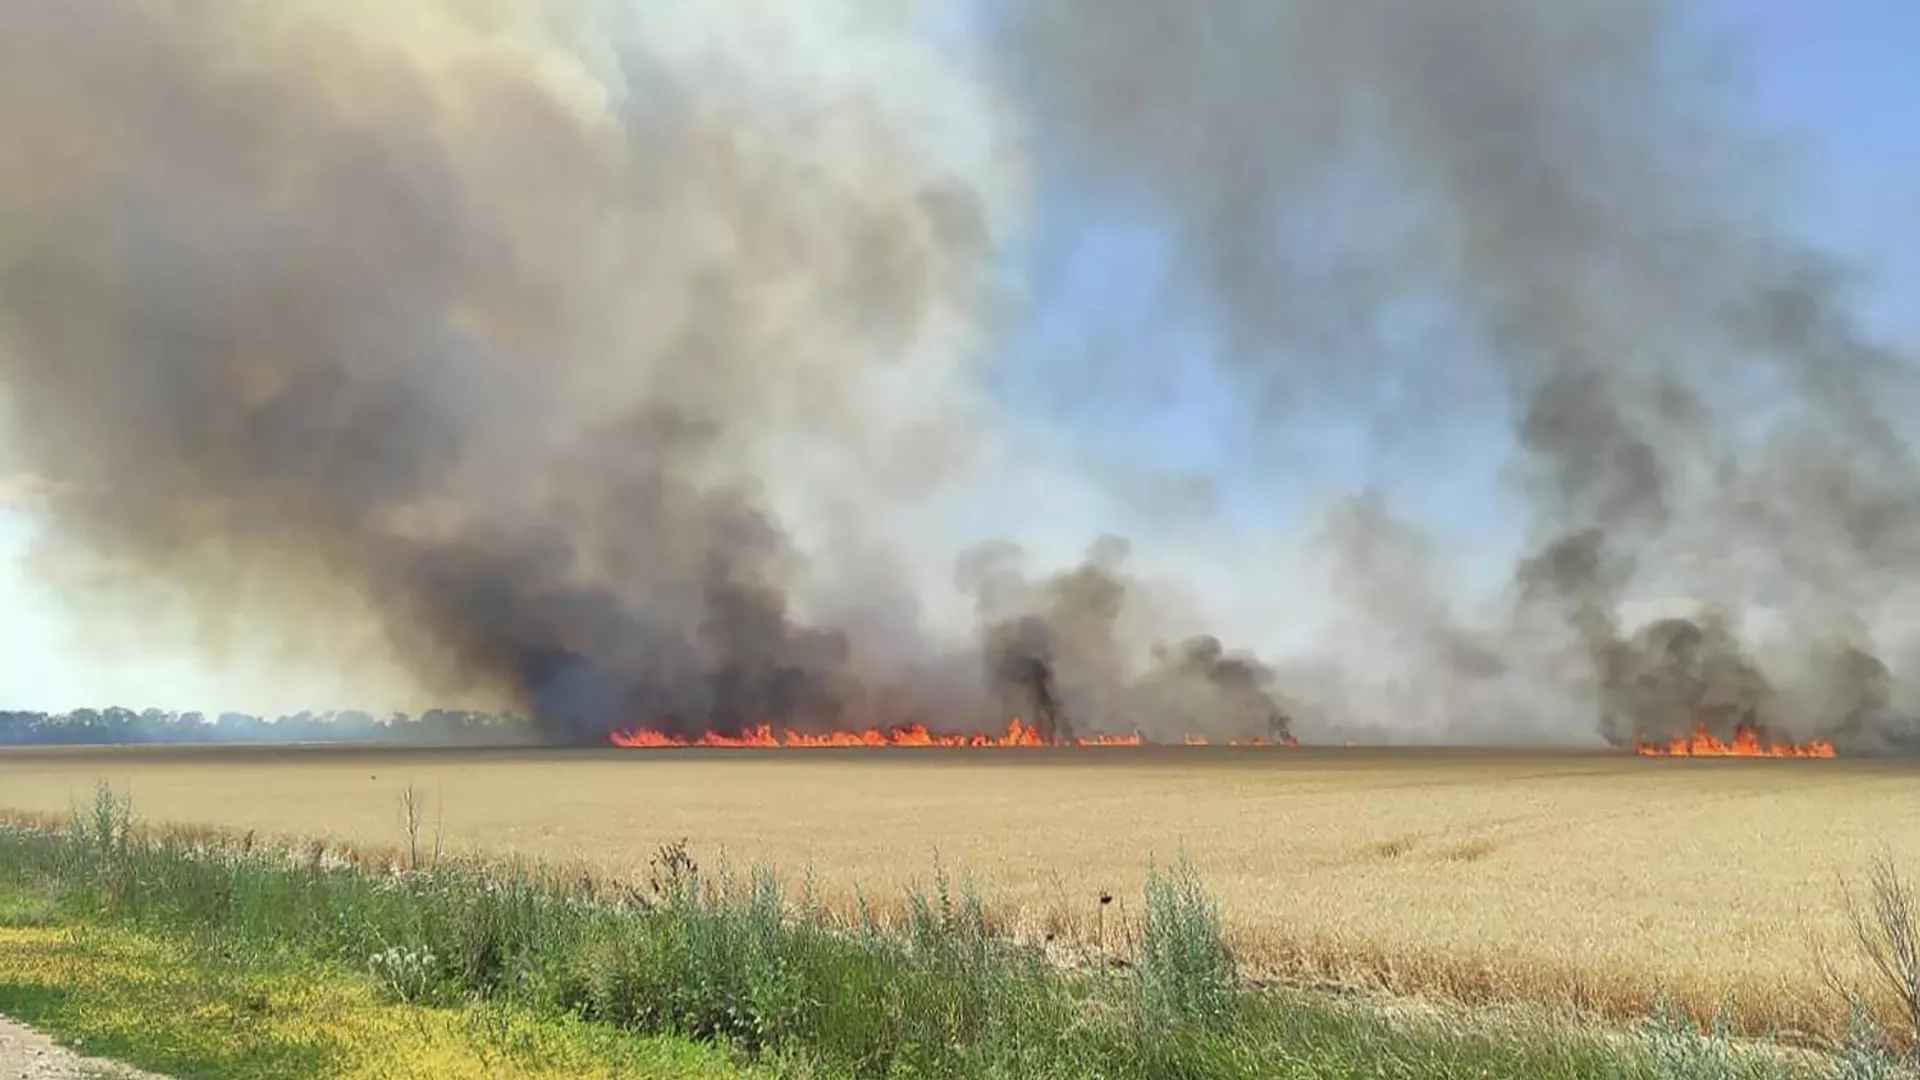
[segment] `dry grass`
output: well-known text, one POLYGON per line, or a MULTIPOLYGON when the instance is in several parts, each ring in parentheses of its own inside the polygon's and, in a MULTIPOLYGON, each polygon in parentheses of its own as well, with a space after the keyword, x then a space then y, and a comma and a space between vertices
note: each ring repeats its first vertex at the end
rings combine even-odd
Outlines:
MULTIPOLYGON (((1237 943, 1255 970, 1486 1002, 1550 1002, 1619 1017, 1644 1013, 1660 990, 1702 1017, 1734 995, 1746 1029, 1836 1031, 1846 1007, 1823 987, 1812 952, 1823 941, 1844 952, 1848 926, 1836 900, 1836 876, 1857 876, 1882 849, 1907 866, 1920 865, 1920 772, 1908 763, 1648 760, 1584 753, 1331 751, 610 753, 579 754, 153 750, 125 752, 29 751, 0 756, 0 807, 52 813, 86 801, 101 778, 132 794, 143 817, 362 843, 409 845, 395 809, 407 788, 443 808, 448 850, 589 860, 610 873, 637 872, 660 842, 684 836, 702 860, 766 861, 798 874, 810 866, 826 889, 885 897, 931 876, 935 861, 978 882, 988 899, 1031 932, 1095 938, 1101 892, 1136 897, 1150 859, 1171 860, 1182 846, 1221 902, 1237 943)), ((1108 935, 1132 916, 1108 912, 1108 935)))

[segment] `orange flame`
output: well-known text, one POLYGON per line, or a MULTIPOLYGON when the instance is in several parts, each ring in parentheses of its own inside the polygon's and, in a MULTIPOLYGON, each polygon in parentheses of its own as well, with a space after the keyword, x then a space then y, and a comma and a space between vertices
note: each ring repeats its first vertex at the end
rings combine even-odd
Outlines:
MULTIPOLYGON (((611 741, 619 747, 639 749, 682 748, 699 747, 761 749, 792 748, 868 748, 895 747, 1012 748, 1058 745, 1085 747, 1138 747, 1152 745, 1138 732, 1122 735, 1096 735, 1052 743, 1016 716, 1003 734, 937 735, 918 723, 893 728, 813 734, 761 724, 735 737, 708 732, 692 738, 646 729, 612 733, 611 741)), ((1228 746, 1271 746, 1276 744, 1262 738, 1246 742, 1230 741, 1228 746)), ((1187 737, 1185 745, 1208 745, 1206 738, 1187 737)), ((1297 741, 1289 736, 1280 745, 1297 747, 1297 741)))
POLYGON ((1709 732, 1703 724, 1696 727, 1690 735, 1672 738, 1663 744, 1636 739, 1635 750, 1643 756, 1724 757, 1834 758, 1837 750, 1830 741, 1818 739, 1798 744, 1775 742, 1765 737, 1755 728, 1744 725, 1737 727, 1731 742, 1723 742, 1709 732))

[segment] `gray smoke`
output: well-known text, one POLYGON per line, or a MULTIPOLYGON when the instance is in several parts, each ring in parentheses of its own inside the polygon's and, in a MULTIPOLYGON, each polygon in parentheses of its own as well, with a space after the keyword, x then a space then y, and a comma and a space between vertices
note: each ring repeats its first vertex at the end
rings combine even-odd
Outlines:
POLYGON ((1174 622, 1144 585, 1125 571, 1128 544, 1115 536, 1098 540, 1076 568, 1035 580, 1025 570, 1021 550, 1007 543, 988 544, 964 554, 959 565, 959 585, 976 599, 987 677, 1002 711, 1029 719, 1047 739, 1067 739, 1140 734, 1156 742, 1262 740, 1277 742, 1290 738, 1290 723, 1273 670, 1250 655, 1231 653, 1211 634, 1166 641, 1149 636, 1174 622))
MULTIPOLYGON (((553 6, 534 0, 242 4, 237 0, 0 0, 0 367, 10 459, 42 481, 53 546, 89 555, 106 582, 168 581, 208 625, 245 608, 292 648, 319 653, 369 625, 424 687, 528 709, 554 738, 593 740, 636 722, 688 732, 769 722, 816 728, 1022 712, 1056 732, 1253 737, 1364 724, 1395 738, 1637 737, 1745 723, 1887 749, 1914 737, 1911 645, 1889 627, 1920 555, 1920 470, 1895 418, 1920 401, 1913 368, 1851 318, 1847 273, 1770 223, 1758 144, 1722 121, 1711 49, 1664 0, 1464 1, 979 0, 965 11, 982 60, 929 29, 946 10, 924 2, 553 6), (1327 577, 1307 591, 1338 609, 1339 641, 1268 662, 1229 652, 1100 544, 1080 567, 1049 575, 993 544, 959 560, 972 625, 935 627, 949 584, 901 574, 980 538, 907 539, 895 523, 942 494, 992 487, 1010 442, 980 392, 982 368, 1020 327, 999 287, 1032 210, 1062 192, 1095 217, 1146 228, 1167 242, 1162 303, 1131 318, 1199 324, 1215 364, 1264 436, 1303 416, 1370 416, 1381 455, 1491 426, 1510 430, 1531 535, 1506 587, 1465 597, 1414 527, 1362 499, 1330 515, 1327 577), (1697 600, 1685 613, 1634 614, 1641 600, 1697 600)), ((1072 396, 1151 395, 1182 376, 1176 364, 1117 347, 1097 370, 1049 368, 1072 396)), ((1278 461, 1259 436, 1234 449, 1249 469, 1278 461)))
POLYGON ((684 19, 634 12, 636 24, 564 22, 544 4, 424 3, 396 15, 370 4, 9 0, 0 6, 0 123, 10 134, 0 162, 0 375, 10 403, 9 449, 54 486, 55 543, 85 547, 123 577, 178 580, 207 618, 266 593, 279 616, 271 628, 323 650, 336 612, 320 599, 344 587, 428 688, 528 708, 555 738, 603 740, 608 729, 643 723, 676 730, 879 722, 845 633, 809 627, 789 598, 806 569, 789 529, 806 516, 869 520, 959 467, 968 416, 960 370, 993 240, 1000 171, 984 151, 915 145, 914 122, 981 114, 980 91, 918 53, 889 17, 846 10, 849 56, 816 55, 807 36, 836 29, 734 11, 684 19), (886 103, 866 90, 915 64, 886 103), (597 62, 582 40, 613 51, 597 62))
POLYGON ((1341 571, 1397 598, 1356 616, 1374 629, 1372 650, 1347 649, 1319 695, 1345 711, 1390 709, 1410 683, 1481 716, 1509 715, 1511 733, 1570 698, 1582 699, 1611 742, 1747 721, 1878 745, 1913 737, 1915 721, 1893 709, 1872 636, 1915 568, 1920 469, 1895 420, 1920 389, 1911 363, 1872 342, 1850 315, 1844 274, 1768 221, 1760 145, 1721 119, 1713 43, 1689 28, 1682 4, 1648 0, 1561 3, 1217 0, 1200 5, 1067 0, 998 7, 1011 81, 1028 96, 1053 174, 1076 198, 1157 223, 1174 241, 1161 315, 1201 316, 1220 343, 1218 363, 1266 416, 1259 429, 1285 431, 1284 417, 1328 408, 1385 410, 1382 395, 1416 403, 1427 445, 1449 414, 1511 424, 1519 455, 1512 471, 1531 511, 1533 540, 1504 611, 1452 612, 1437 588, 1365 567, 1361 543, 1341 571), (1630 599, 1692 595, 1708 609, 1770 612, 1778 623, 1769 642, 1746 641, 1726 618, 1625 627, 1630 599), (1409 344, 1394 331, 1412 309, 1430 330, 1409 344), (1541 618, 1565 628, 1564 651, 1544 648, 1541 618))

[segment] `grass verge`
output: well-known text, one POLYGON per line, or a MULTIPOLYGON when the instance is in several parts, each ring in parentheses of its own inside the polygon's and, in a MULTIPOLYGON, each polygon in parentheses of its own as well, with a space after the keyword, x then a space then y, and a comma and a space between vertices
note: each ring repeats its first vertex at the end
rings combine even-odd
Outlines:
POLYGON ((747 1075, 723 1051, 682 1039, 637 1036, 501 1002, 450 1011, 383 999, 372 983, 315 965, 242 966, 180 942, 118 926, 14 926, 0 927, 0 1010, 87 1052, 128 1062, 146 1069, 205 1080, 284 1080, 291 1077, 390 1078, 446 1077, 452 1080, 584 1080, 617 1075, 672 1080, 736 1080, 747 1075))
POLYGON ((1184 866, 1151 877, 1137 941, 1129 959, 1066 969, 997 935, 976 900, 938 876, 931 892, 909 896, 904 925, 834 915, 803 894, 793 903, 770 874, 705 873, 682 849, 664 848, 648 887, 618 893, 532 866, 437 866, 393 872, 333 859, 322 848, 276 849, 134 828, 127 805, 107 793, 60 829, 0 828, 0 923, 0 1009, 102 1053, 192 1076, 730 1076, 741 1066, 782 1076, 868 1078, 1477 1078, 1648 1080, 1878 1078, 1897 1075, 1865 1030, 1830 1056, 1789 1053, 1665 1019, 1634 1032, 1608 1034, 1540 1021, 1477 1022, 1286 992, 1251 994, 1241 984, 1211 900, 1184 866))

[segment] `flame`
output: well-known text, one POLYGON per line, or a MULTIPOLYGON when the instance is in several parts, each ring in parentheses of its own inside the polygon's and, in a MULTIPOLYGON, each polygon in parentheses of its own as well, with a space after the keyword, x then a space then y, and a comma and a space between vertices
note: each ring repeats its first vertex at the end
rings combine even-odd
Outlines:
MULTIPOLYGON (((861 731, 842 731, 813 734, 762 724, 733 737, 709 732, 692 738, 646 729, 612 733, 611 741, 619 747, 639 749, 680 748, 695 747, 761 749, 792 748, 868 748, 903 747, 1014 748, 1059 745, 1086 747, 1139 747, 1151 745, 1139 732, 1121 735, 1102 734, 1053 743, 1016 716, 1002 734, 940 735, 917 723, 888 729, 871 728, 861 731)), ((1277 744, 1264 739, 1228 742, 1229 746, 1269 747, 1277 744)), ((1208 746, 1207 739, 1188 735, 1184 745, 1208 746)), ((1288 735, 1279 745, 1297 747, 1297 741, 1288 735)))
POLYGON ((1672 738, 1663 744, 1636 739, 1635 750, 1643 756, 1725 757, 1828 758, 1836 757, 1835 747, 1830 741, 1818 739, 1799 744, 1775 742, 1763 736, 1758 729, 1745 725, 1738 726, 1731 742, 1722 742, 1703 725, 1697 725, 1690 735, 1672 738))

